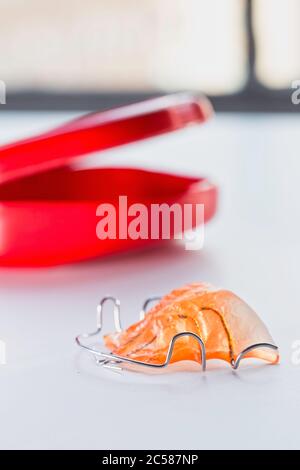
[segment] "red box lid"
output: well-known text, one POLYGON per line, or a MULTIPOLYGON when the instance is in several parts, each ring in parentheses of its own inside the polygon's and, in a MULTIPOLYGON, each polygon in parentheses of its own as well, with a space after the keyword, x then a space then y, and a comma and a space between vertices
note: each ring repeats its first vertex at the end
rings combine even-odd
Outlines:
POLYGON ((75 158, 83 157, 88 154, 121 145, 177 130, 191 124, 204 123, 212 114, 212 108, 209 101, 203 96, 198 97, 188 94, 181 93, 153 99, 138 103, 102 112, 91 113, 71 121, 66 124, 46 133, 0 147, 0 184, 43 171, 65 166, 72 163, 75 158))

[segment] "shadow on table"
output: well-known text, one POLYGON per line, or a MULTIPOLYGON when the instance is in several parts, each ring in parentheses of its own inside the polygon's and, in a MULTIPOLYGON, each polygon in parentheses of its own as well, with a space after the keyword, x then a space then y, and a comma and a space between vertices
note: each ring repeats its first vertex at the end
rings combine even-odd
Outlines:
POLYGON ((172 242, 164 246, 154 247, 125 254, 120 254, 73 264, 48 268, 0 268, 0 290, 20 288, 24 289, 29 288, 53 288, 58 289, 66 287, 78 286, 83 287, 87 285, 112 282, 115 284, 138 280, 143 276, 143 282, 150 284, 161 277, 165 283, 170 285, 170 289, 185 283, 203 280, 218 283, 220 279, 220 268, 217 257, 212 251, 205 249, 198 251, 186 251, 181 243, 172 242))

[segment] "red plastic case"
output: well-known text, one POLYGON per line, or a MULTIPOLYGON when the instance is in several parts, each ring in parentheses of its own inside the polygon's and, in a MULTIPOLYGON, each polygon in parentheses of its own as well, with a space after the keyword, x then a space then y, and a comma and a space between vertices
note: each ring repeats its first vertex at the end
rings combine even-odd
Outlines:
POLYGON ((96 235, 97 216, 96 209, 100 203, 112 203, 117 207, 118 195, 128 195, 128 205, 138 201, 148 207, 153 203, 204 203, 206 221, 215 214, 218 189, 203 178, 181 176, 131 168, 99 168, 76 170, 71 167, 75 160, 91 153, 176 130, 191 124, 204 123, 212 113, 212 108, 205 97, 196 98, 192 96, 179 94, 155 99, 103 112, 89 114, 36 137, 20 141, 0 148, 0 264, 7 266, 46 266, 81 260, 158 242, 162 240, 133 240, 129 238, 124 240, 99 240, 96 235))

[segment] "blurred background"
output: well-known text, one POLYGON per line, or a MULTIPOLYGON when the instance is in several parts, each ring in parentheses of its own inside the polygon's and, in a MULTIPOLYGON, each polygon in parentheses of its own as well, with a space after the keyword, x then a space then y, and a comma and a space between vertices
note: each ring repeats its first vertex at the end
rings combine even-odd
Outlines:
POLYGON ((202 91, 210 96, 217 110, 228 111, 296 111, 289 98, 291 82, 300 76, 300 59, 298 47, 300 43, 300 1, 294 0, 84 0, 0 0, 0 77, 7 85, 7 105, 1 107, 0 111, 12 109, 58 109, 62 110, 99 109, 130 102, 149 96, 180 90, 202 91))
MULTIPOLYGON (((300 408, 299 369, 291 361, 292 345, 300 336, 299 261, 300 257, 299 178, 299 106, 292 104, 292 82, 300 79, 300 0, 0 0, 0 84, 5 83, 7 91, 6 104, 0 104, 0 145, 47 130, 89 110, 99 110, 166 93, 185 90, 205 93, 210 97, 217 112, 213 120, 202 126, 189 127, 179 132, 90 155, 76 163, 76 169, 97 166, 132 166, 175 173, 205 176, 219 187, 219 205, 217 215, 205 228, 204 250, 186 252, 181 244, 171 244, 155 249, 41 270, 0 268, 0 339, 6 343, 7 366, 0 367, 1 394, 0 409, 0 448, 45 449, 115 449, 138 448, 160 449, 234 448, 299 448, 298 416, 300 408), (137 377, 102 372, 79 355, 73 338, 80 332, 93 329, 96 303, 108 293, 121 299, 123 325, 128 326, 137 320, 139 310, 146 298, 164 294, 183 284, 202 280, 232 290, 248 302, 266 323, 280 348, 283 364, 279 367, 247 367, 234 375, 223 365, 212 367, 207 374, 137 377)), ((0 251, 5 235, 5 221, 0 200, 0 251)))

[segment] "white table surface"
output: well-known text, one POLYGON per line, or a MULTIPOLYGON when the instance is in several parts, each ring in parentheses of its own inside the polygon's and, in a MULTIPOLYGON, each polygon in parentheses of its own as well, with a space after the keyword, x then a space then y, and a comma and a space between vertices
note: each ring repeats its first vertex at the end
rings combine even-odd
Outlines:
MULTIPOLYGON (((7 344, 7 364, 0 367, 0 449, 116 449, 145 448, 149 449, 280 448, 300 448, 300 367, 291 362, 292 342, 300 339, 300 298, 299 294, 300 238, 299 208, 300 194, 299 117, 284 115, 220 115, 203 128, 190 128, 182 132, 102 154, 102 164, 121 163, 208 175, 221 186, 219 214, 206 228, 204 250, 199 252, 186 251, 179 245, 63 267, 34 270, 0 269, 0 337, 7 344), (224 362, 209 362, 207 372, 182 372, 151 376, 129 372, 119 374, 97 368, 91 360, 77 349, 73 339, 77 333, 94 328, 95 306, 103 295, 110 293, 122 299, 122 319, 127 325, 134 321, 145 297, 166 292, 183 283, 204 280, 234 291, 247 301, 263 317, 280 348, 282 358, 280 366, 242 364, 237 374, 224 362)), ((40 113, 0 113, 0 143, 41 130, 68 118, 70 114, 40 113)), ((112 325, 107 311, 107 329, 112 325)))

